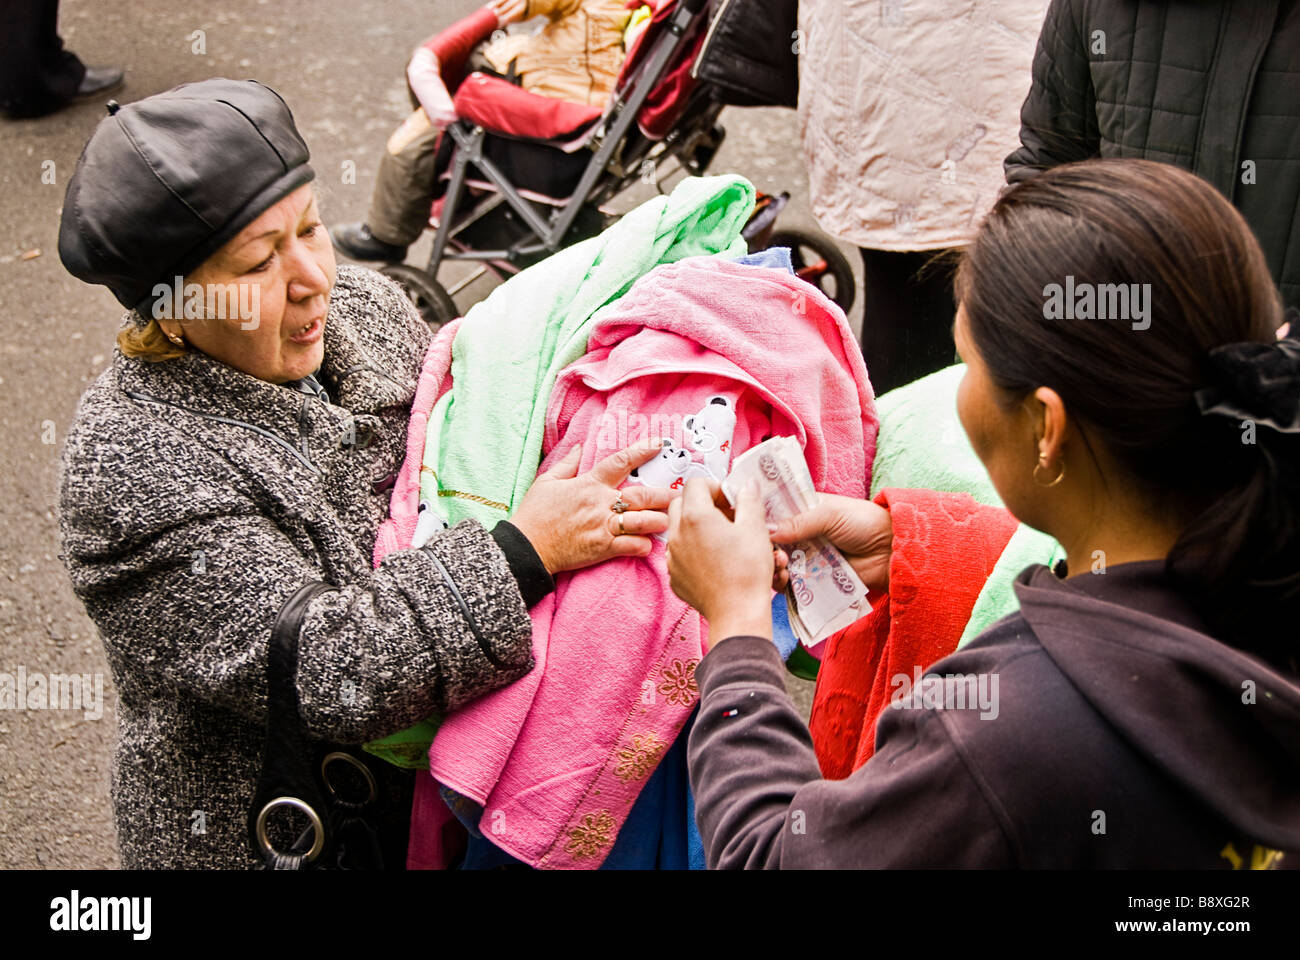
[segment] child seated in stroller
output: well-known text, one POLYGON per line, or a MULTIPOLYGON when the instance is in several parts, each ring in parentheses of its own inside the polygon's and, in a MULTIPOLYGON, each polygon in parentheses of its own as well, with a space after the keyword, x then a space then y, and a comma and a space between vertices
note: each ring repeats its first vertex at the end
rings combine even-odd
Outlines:
MULTIPOLYGON (((480 10, 426 40, 413 54, 406 75, 419 106, 392 135, 382 156, 367 220, 335 226, 331 233, 335 247, 350 258, 363 261, 401 261, 426 226, 436 187, 435 156, 441 130, 456 118, 452 94, 466 75, 476 71, 506 77, 534 94, 603 108, 617 81, 625 53, 625 34, 633 17, 625 0, 492 0, 480 10), (543 15, 549 21, 538 34, 500 34, 505 25, 543 15)), ((649 17, 636 16, 637 24, 649 17)))

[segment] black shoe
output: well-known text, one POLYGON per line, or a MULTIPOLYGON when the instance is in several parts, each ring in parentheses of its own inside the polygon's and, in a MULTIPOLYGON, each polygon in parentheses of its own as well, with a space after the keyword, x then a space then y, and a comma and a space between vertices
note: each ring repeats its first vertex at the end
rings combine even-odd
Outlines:
POLYGON ((121 68, 113 67, 87 67, 84 77, 74 96, 74 101, 84 101, 115 90, 123 84, 124 72, 121 68))
POLYGON ((403 262, 407 253, 407 247, 390 244, 375 238, 365 222, 336 225, 329 231, 335 247, 351 259, 361 261, 403 262))

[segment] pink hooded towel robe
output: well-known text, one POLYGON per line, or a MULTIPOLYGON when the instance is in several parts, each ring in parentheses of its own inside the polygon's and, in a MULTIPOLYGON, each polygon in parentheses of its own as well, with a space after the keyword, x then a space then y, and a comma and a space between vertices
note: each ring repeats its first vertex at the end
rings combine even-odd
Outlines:
MULTIPOLYGON (((841 310, 811 286, 782 271, 698 256, 656 268, 596 319, 585 356, 561 372, 549 398, 542 470, 581 442, 581 470, 646 435, 672 440, 666 453, 724 473, 730 458, 770 436, 791 435, 801 442, 817 489, 865 498, 876 437, 874 402, 859 349, 841 310), (701 414, 725 400, 735 417, 726 451, 700 452, 701 414)), ((430 771, 436 780, 483 805, 483 834, 509 854, 537 868, 595 868, 603 862, 640 790, 684 725, 699 696, 692 674, 702 655, 702 619, 673 594, 668 584, 662 542, 645 558, 621 558, 556 578, 556 590, 532 609, 536 666, 527 676, 448 715, 430 748, 430 771)), ((417 806, 437 801, 426 785, 417 796, 417 806)), ((447 387, 432 376, 424 383, 434 395, 447 387)), ((652 467, 653 483, 665 475, 652 467)))

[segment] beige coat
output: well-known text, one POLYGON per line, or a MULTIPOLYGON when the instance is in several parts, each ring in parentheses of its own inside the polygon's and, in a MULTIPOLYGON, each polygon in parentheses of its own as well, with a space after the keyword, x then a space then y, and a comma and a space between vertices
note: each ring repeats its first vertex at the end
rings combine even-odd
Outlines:
POLYGON ((546 16, 549 21, 538 34, 528 33, 502 36, 483 47, 483 55, 497 72, 506 73, 513 59, 524 89, 544 96, 603 107, 615 85, 624 59, 623 32, 630 15, 623 0, 530 0, 524 17, 546 16))
POLYGON ((800 129, 814 214, 825 231, 858 246, 897 251, 938 249, 967 243, 1004 184, 1003 159, 1019 145, 1019 111, 1030 88, 1032 60, 1047 0, 969 0, 943 3, 938 0, 805 0, 799 4, 800 129))

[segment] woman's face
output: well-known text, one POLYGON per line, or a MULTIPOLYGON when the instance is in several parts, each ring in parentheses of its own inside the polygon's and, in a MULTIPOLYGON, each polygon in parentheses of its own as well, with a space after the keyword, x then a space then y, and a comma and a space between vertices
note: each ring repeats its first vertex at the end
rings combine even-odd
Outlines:
POLYGON ((312 186, 306 184, 273 205, 186 278, 186 286, 196 284, 205 291, 222 288, 228 308, 198 319, 164 321, 166 333, 180 329, 193 347, 235 369, 275 384, 298 379, 317 371, 323 358, 323 335, 330 294, 337 273, 332 244, 318 214, 312 186))

